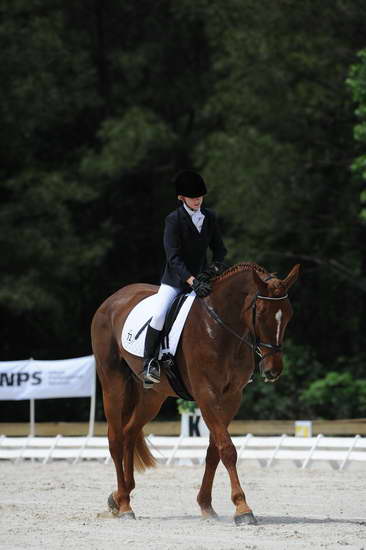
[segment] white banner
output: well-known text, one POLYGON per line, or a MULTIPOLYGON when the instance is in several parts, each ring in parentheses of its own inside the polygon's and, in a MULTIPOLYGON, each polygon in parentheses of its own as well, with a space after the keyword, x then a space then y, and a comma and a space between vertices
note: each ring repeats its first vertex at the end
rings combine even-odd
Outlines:
POLYGON ((27 360, 23 361, 0 362, 0 400, 21 400, 70 397, 90 397, 94 390, 94 370, 95 366, 94 355, 74 359, 50 361, 27 360))

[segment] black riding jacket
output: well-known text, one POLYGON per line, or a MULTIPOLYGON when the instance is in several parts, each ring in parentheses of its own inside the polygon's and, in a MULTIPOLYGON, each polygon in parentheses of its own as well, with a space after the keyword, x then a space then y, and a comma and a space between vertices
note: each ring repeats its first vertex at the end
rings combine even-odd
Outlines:
POLYGON ((227 251, 224 245, 218 225, 216 215, 212 210, 205 208, 201 208, 201 212, 205 215, 201 232, 198 231, 183 205, 168 215, 165 221, 164 238, 164 246, 166 257, 166 263, 161 282, 185 290, 187 289, 186 281, 191 275, 196 276, 207 267, 207 249, 211 248, 213 255, 212 261, 223 261, 227 251))

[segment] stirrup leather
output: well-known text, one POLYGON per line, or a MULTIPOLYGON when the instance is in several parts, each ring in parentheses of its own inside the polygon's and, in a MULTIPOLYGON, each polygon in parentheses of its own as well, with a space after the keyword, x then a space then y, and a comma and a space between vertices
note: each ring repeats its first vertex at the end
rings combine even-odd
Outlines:
POLYGON ((156 358, 152 358, 149 362, 144 373, 144 379, 151 382, 155 383, 159 383, 160 381, 160 366, 159 362, 156 358))

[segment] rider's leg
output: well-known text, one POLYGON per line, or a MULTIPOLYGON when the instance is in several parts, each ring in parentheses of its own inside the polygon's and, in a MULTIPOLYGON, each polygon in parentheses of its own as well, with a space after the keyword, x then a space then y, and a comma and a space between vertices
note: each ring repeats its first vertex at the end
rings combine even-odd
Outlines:
POLYGON ((149 325, 147 328, 144 351, 144 380, 153 383, 160 383, 160 367, 157 359, 159 354, 160 343, 161 335, 161 331, 155 329, 149 325))
POLYGON ((163 328, 166 315, 174 299, 182 290, 162 283, 156 296, 156 300, 155 312, 146 333, 144 356, 144 379, 149 382, 158 383, 160 380, 160 367, 157 360, 159 352, 160 344, 161 332, 163 328))

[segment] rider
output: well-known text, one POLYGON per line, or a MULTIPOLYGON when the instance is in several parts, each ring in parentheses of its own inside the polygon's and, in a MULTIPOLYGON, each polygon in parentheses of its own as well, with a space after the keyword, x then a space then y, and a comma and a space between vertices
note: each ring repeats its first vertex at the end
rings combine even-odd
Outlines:
POLYGON ((224 245, 218 225, 215 213, 207 208, 201 208, 204 196, 207 192, 204 180, 198 173, 190 170, 185 170, 178 173, 174 179, 177 198, 183 203, 179 207, 168 215, 165 221, 164 238, 164 246, 166 257, 166 263, 158 293, 156 308, 147 330, 144 353, 144 381, 147 385, 160 382, 160 366, 157 359, 159 353, 161 333, 167 312, 175 297, 179 294, 193 289, 199 298, 206 297, 211 291, 207 278, 197 278, 201 272, 208 268, 206 254, 208 247, 213 251, 211 274, 217 275, 225 268, 223 261, 227 251, 224 245))

